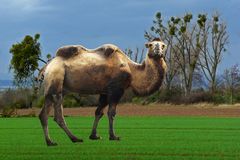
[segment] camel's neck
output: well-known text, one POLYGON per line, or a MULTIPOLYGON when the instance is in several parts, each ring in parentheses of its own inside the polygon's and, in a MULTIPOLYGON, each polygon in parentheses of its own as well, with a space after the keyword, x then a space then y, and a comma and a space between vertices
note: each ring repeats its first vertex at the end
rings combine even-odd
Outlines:
POLYGON ((149 95, 158 90, 162 83, 164 78, 166 68, 166 64, 164 60, 163 59, 159 59, 159 61, 157 61, 150 59, 147 57, 145 61, 141 64, 137 64, 131 63, 129 65, 132 75, 132 81, 131 86, 134 92, 138 95, 142 96, 149 95))

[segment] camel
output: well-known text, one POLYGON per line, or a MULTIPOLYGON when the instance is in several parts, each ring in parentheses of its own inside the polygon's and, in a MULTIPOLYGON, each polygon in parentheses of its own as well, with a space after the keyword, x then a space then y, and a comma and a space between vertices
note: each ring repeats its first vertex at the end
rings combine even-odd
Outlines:
POLYGON ((95 119, 93 123, 92 131, 89 137, 92 140, 97 140, 102 138, 97 133, 97 128, 99 121, 103 115, 104 108, 108 105, 109 133, 109 140, 121 140, 116 134, 115 136, 113 124, 116 113, 116 107, 127 88, 131 88, 135 94, 142 96, 149 95, 158 90, 163 81, 166 70, 166 64, 164 59, 166 47, 166 44, 159 39, 154 39, 154 40, 146 43, 145 45, 148 50, 146 58, 141 65, 132 61, 116 46, 112 44, 106 44, 95 49, 88 49, 80 45, 64 46, 57 50, 56 57, 51 60, 44 70, 44 91, 45 101, 39 117, 44 133, 45 141, 48 146, 54 146, 58 144, 51 140, 48 131, 48 114, 52 105, 54 109, 54 120, 66 133, 72 142, 83 142, 83 140, 76 137, 68 128, 64 119, 62 101, 63 103, 63 97, 69 92, 75 92, 81 94, 100 94, 99 103, 95 112, 95 119))

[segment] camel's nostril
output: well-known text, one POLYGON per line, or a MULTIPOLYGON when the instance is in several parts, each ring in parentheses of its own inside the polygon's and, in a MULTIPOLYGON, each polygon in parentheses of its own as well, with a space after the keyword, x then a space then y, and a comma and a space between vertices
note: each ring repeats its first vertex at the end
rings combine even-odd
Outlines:
POLYGON ((160 58, 163 58, 164 56, 164 54, 160 53, 159 54, 160 58))

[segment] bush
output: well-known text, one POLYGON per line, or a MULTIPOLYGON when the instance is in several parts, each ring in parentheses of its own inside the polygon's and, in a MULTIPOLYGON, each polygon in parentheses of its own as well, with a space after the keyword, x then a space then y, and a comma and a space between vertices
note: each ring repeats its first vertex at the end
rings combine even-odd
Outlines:
POLYGON ((156 102, 160 103, 158 102, 165 103, 172 103, 177 104, 181 103, 182 99, 182 92, 180 88, 178 87, 176 87, 169 90, 164 88, 163 88, 149 96, 144 98, 144 99, 142 103, 143 104, 147 104, 156 102))
POLYGON ((81 103, 74 98, 73 97, 72 93, 71 95, 68 95, 64 97, 63 104, 64 107, 76 107, 81 105, 81 103))
POLYGON ((31 89, 8 89, 4 91, 3 91, 0 96, 0 101, 2 106, 9 106, 17 108, 28 108, 32 107, 32 104, 33 98, 31 89))
POLYGON ((98 95, 91 95, 81 96, 77 94, 73 93, 69 94, 64 97, 63 104, 64 107, 71 107, 88 106, 97 106, 98 102, 98 95))
POLYGON ((216 104, 229 103, 229 96, 227 95, 222 94, 224 93, 215 93, 212 97, 213 104, 214 103, 216 104))
POLYGON ((40 96, 33 102, 33 106, 38 108, 42 108, 44 103, 45 97, 42 95, 40 96))
POLYGON ((2 112, 1 116, 4 117, 11 117, 15 115, 16 115, 16 108, 15 107, 11 107, 7 106, 8 107, 4 107, 2 110, 2 112))
POLYGON ((120 102, 123 103, 125 103, 132 102, 135 97, 136 97, 133 92, 132 89, 129 89, 125 90, 123 97, 122 97, 120 102))
POLYGON ((142 97, 133 97, 131 102, 137 104, 143 104, 144 100, 142 97))
POLYGON ((187 96, 182 97, 182 98, 181 102, 187 104, 197 103, 206 102, 212 102, 212 96, 209 92, 201 91, 196 91, 190 94, 190 95, 186 97, 187 96))

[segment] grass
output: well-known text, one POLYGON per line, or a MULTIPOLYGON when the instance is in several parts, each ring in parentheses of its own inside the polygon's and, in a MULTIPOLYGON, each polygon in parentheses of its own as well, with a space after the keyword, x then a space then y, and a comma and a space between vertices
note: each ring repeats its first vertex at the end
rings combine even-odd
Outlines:
POLYGON ((71 131, 79 137, 84 139, 84 143, 80 144, 73 144, 58 126, 53 121, 51 117, 49 121, 50 129, 50 134, 53 140, 58 143, 58 147, 47 147, 44 142, 42 130, 39 122, 37 118, 0 118, 0 160, 6 159, 11 160, 29 159, 33 160, 37 159, 46 160, 96 159, 101 160, 114 159, 119 160, 164 159, 172 160, 191 159, 217 159, 240 159, 240 118, 189 117, 116 117, 116 133, 121 137, 121 141, 108 141, 108 122, 106 116, 101 120, 98 132, 104 138, 99 141, 92 141, 88 139, 92 124, 93 117, 67 117, 66 120, 71 131))

